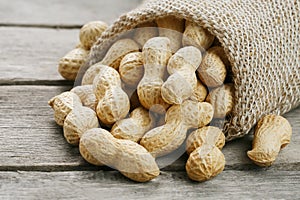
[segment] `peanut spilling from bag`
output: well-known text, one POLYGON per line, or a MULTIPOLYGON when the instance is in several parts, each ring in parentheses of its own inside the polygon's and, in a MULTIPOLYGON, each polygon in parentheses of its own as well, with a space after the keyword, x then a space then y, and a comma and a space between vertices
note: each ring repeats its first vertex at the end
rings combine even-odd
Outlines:
MULTIPOLYGON (((184 143, 189 157, 186 163, 186 170, 190 179, 202 182, 210 179, 221 173, 225 167, 225 158, 221 150, 225 144, 225 136, 221 129, 212 126, 229 118, 234 107, 235 99, 235 88, 232 79, 230 64, 218 39, 207 30, 196 23, 180 19, 175 16, 168 16, 141 24, 134 30, 116 38, 109 48, 103 50, 103 59, 88 68, 84 74, 80 85, 51 99, 49 103, 54 110, 56 122, 63 127, 64 136, 70 144, 79 145, 79 149, 82 156, 87 162, 97 166, 105 165, 116 169, 128 178, 140 182, 149 181, 159 175, 159 167, 164 167, 160 161, 172 154, 179 154, 184 143)), ((255 133, 253 143, 253 149, 247 153, 250 159, 259 166, 270 166, 275 160, 280 150, 290 142, 292 130, 287 120, 279 116, 267 115, 259 121, 255 133)), ((59 68, 62 75, 67 79, 74 80, 81 65, 85 62, 91 47, 107 26, 100 22, 91 22, 82 28, 80 34, 81 44, 62 59, 59 68)), ((219 123, 221 128, 225 123, 219 123)))

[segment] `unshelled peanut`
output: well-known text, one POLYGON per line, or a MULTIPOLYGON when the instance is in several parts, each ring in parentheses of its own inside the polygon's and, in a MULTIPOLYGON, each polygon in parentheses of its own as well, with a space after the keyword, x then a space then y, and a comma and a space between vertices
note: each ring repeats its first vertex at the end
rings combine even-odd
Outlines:
POLYGON ((186 164, 186 170, 189 177, 191 179, 195 181, 200 181, 200 182, 208 180, 216 176, 224 170, 225 164, 225 158, 223 154, 220 149, 213 145, 205 143, 201 146, 195 149, 189 156, 188 160, 186 164))
POLYGON ((225 144, 225 136, 221 130, 219 128, 211 126, 207 126, 198 129, 192 132, 188 137, 186 141, 186 150, 188 154, 189 154, 195 150, 196 148, 200 147, 204 144, 206 144, 206 143, 217 147, 221 150, 225 144))
POLYGON ((171 56, 170 44, 170 40, 165 37, 158 37, 148 40, 144 45, 142 53, 144 62, 144 75, 137 87, 137 91, 140 102, 146 109, 151 109, 153 112, 164 113, 169 106, 163 99, 161 95, 161 88, 163 84, 163 78, 166 71, 167 62, 171 56))
POLYGON ((130 39, 120 39, 113 44, 108 51, 105 56, 100 63, 111 67, 117 70, 118 70, 120 63, 123 58, 123 57, 132 52, 138 52, 139 50, 139 46, 134 40, 130 39))
POLYGON ((129 118, 123 119, 115 123, 111 130, 111 134, 115 137, 121 139, 127 139, 135 142, 139 142, 143 135, 152 128, 153 128, 155 124, 155 120, 151 115, 148 110, 145 109, 141 107, 139 107, 132 111, 129 118))
POLYGON ((208 90, 207 89, 201 82, 201 81, 198 80, 196 86, 196 87, 193 92, 192 96, 190 98, 191 100, 201 102, 205 101, 206 98, 208 94, 208 90))
POLYGON ((96 109, 97 104, 97 100, 95 95, 93 91, 93 85, 82 85, 84 86, 79 86, 75 87, 70 91, 74 93, 80 98, 80 99, 83 105, 84 106, 88 107, 95 111, 96 109))
POLYGON ((108 66, 102 65, 99 74, 94 78, 93 86, 94 92, 98 101, 98 104, 96 109, 97 115, 101 121, 105 124, 109 125, 114 123, 119 120, 125 118, 129 111, 130 107, 130 102, 128 97, 126 93, 122 90, 121 85, 121 81, 119 73, 113 68, 108 66))
POLYGON ((132 141, 123 139, 117 139, 112 136, 110 132, 100 128, 95 129, 91 129, 85 132, 82 136, 80 140, 80 148, 84 147, 87 152, 95 159, 100 163, 114 168, 121 172, 124 175, 132 180, 139 182, 144 182, 149 181, 159 175, 160 171, 156 163, 154 158, 145 148, 138 144, 132 141))
POLYGON ((183 46, 194 46, 198 48, 202 51, 206 50, 207 49, 211 46, 214 41, 215 37, 211 34, 205 29, 195 23, 190 21, 186 21, 185 26, 185 30, 183 34, 182 42, 183 46))
POLYGON ((87 107, 81 106, 77 106, 79 107, 76 107, 69 113, 64 121, 63 129, 64 135, 65 139, 66 138, 67 142, 73 145, 77 145, 79 144, 79 140, 83 133, 88 130, 94 128, 98 128, 99 125, 97 116, 94 110, 91 109, 87 107))
POLYGON ((79 97, 74 93, 72 92, 65 92, 61 94, 54 97, 50 99, 48 103, 52 108, 54 111, 54 118, 57 124, 61 126, 63 126, 65 119, 70 112, 75 108, 73 107, 80 107, 83 105, 82 104, 79 97))
POLYGON ((105 66, 99 62, 89 67, 84 74, 82 80, 81 85, 93 85, 93 82, 95 78, 99 73, 102 66, 105 66))
POLYGON ((281 149, 291 142, 290 141, 292 133, 292 128, 289 122, 284 118, 280 116, 276 115, 266 115, 259 121, 256 127, 254 135, 253 144, 253 149, 247 152, 248 157, 256 164, 263 167, 270 166, 276 159, 281 149))
POLYGON ((189 100, 187 100, 180 105, 174 105, 168 109, 166 114, 165 125, 155 128, 146 133, 143 137, 140 143, 143 146, 155 157, 163 156, 173 151, 179 147, 185 141, 187 131, 191 128, 197 128, 202 127, 208 124, 212 120, 213 114, 213 110, 212 106, 208 103, 204 102, 196 102, 189 100))
POLYGON ((90 49, 92 46, 106 29, 107 29, 108 25, 105 23, 101 21, 93 21, 86 24, 81 28, 79 36, 81 44, 85 49, 90 50, 90 49))
POLYGON ((214 110, 214 117, 217 118, 223 118, 231 112, 233 108, 234 104, 234 89, 232 84, 226 84, 222 86, 211 91, 207 97, 206 101, 210 103, 213 106, 214 110))
POLYGON ((190 46, 189 47, 185 47, 178 50, 169 60, 167 67, 168 72, 170 75, 169 77, 162 86, 161 90, 161 94, 164 101, 170 104, 181 104, 185 100, 191 97, 196 88, 197 84, 197 78, 195 72, 201 63, 202 57, 201 53, 196 47, 190 46))
POLYGON ((86 62, 89 52, 89 51, 79 47, 77 48, 76 48, 67 53, 64 57, 60 59, 59 63, 58 70, 62 77, 63 77, 68 80, 75 80, 77 76, 79 70, 82 65, 86 62))
POLYGON ((144 69, 143 64, 142 53, 140 52, 134 52, 126 55, 122 60, 120 64, 119 70, 120 76, 123 82, 130 87, 136 87, 142 78, 144 74, 144 69))
POLYGON ((227 73, 226 66, 224 62, 224 58, 223 60, 221 59, 225 56, 221 54, 225 51, 218 50, 222 47, 213 47, 209 49, 208 49, 203 58, 203 60, 200 66, 197 71, 197 73, 201 80, 206 86, 211 87, 216 87, 220 86, 224 83, 227 73))

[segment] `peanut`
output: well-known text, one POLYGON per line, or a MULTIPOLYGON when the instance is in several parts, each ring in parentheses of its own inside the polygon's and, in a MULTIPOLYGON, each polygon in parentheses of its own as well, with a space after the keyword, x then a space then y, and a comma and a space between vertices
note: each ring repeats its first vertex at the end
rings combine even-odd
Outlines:
POLYGON ((183 34, 182 42, 183 46, 194 46, 203 51, 207 49, 211 46, 214 41, 215 37, 212 35, 205 29, 200 26, 197 25, 197 24, 190 21, 186 21, 185 26, 185 30, 183 34))
POLYGON ((234 89, 232 84, 226 84, 222 86, 211 91, 207 97, 206 101, 212 105, 214 109, 214 117, 217 118, 223 118, 231 112, 234 104, 234 89))
MULTIPOLYGON (((84 143, 85 142, 81 142, 80 140, 79 145, 79 151, 84 160, 93 165, 99 166, 103 166, 105 164, 103 164, 98 160, 89 152, 84 143)), ((90 130, 92 130, 91 128, 90 130)))
POLYGON ((157 27, 156 23, 154 22, 145 22, 147 23, 140 24, 137 28, 134 33, 133 39, 142 47, 143 47, 146 42, 150 39, 158 36, 158 31, 156 27, 157 27))
POLYGON ((195 72, 201 63, 202 57, 201 53, 196 47, 190 46, 189 47, 185 47, 178 50, 169 60, 167 67, 168 72, 170 75, 169 77, 162 86, 161 90, 161 94, 164 101, 170 104, 181 104, 185 100, 191 97, 197 85, 197 78, 195 72))
POLYGON ((93 21, 86 24, 81 28, 79 36, 81 44, 85 49, 90 50, 90 49, 92 46, 106 29, 108 28, 108 25, 105 23, 101 21, 93 21))
POLYGON ((50 99, 48 103, 52 108, 54 111, 54 116, 55 120, 58 125, 63 126, 65 119, 70 112, 75 108, 73 107, 78 107, 82 106, 80 99, 75 93, 69 92, 65 92, 61 94, 54 97, 50 99))
POLYGON ((221 130, 219 128, 211 126, 207 126, 196 130, 191 133, 188 137, 186 141, 186 150, 188 154, 189 154, 195 150, 196 148, 201 147, 201 146, 206 143, 215 146, 221 150, 225 144, 225 136, 221 130))
POLYGON ((95 64, 89 67, 83 76, 81 85, 92 85, 95 78, 100 72, 100 70, 103 65, 104 64, 98 63, 95 64))
POLYGON ((126 84, 131 87, 136 87, 142 78, 144 74, 144 69, 143 64, 142 53, 140 52, 134 52, 126 55, 122 60, 120 64, 119 71, 122 81, 126 84))
POLYGON ((225 53, 224 48, 220 46, 214 46, 210 48, 210 52, 213 53, 217 54, 220 58, 224 64, 227 69, 228 69, 228 68, 230 65, 230 63, 228 59, 226 54, 225 53))
POLYGON ((101 64, 109 66, 117 70, 118 70, 120 63, 124 56, 132 52, 138 52, 139 50, 139 46, 134 40, 130 39, 121 39, 117 41, 110 47, 110 48, 101 62, 101 64))
POLYGON ((200 66, 197 71, 197 73, 200 79, 203 83, 209 87, 216 87, 220 86, 224 83, 227 73, 226 66, 224 62, 225 58, 224 52, 221 47, 213 47, 209 49, 208 50, 204 56, 203 60, 200 66))
POLYGON ((58 70, 62 77, 63 77, 68 80, 75 80, 78 72, 81 66, 85 63, 89 53, 90 52, 82 48, 75 48, 69 52, 62 58, 60 59, 59 63, 58 70))
POLYGON ((247 152, 248 157, 256 164, 263 167, 272 165, 278 155, 280 150, 290 143, 292 132, 292 128, 288 121, 284 118, 280 116, 276 115, 266 115, 259 121, 256 127, 254 135, 253 144, 253 149, 247 152))
POLYGON ((130 108, 130 104, 129 99, 126 93, 122 90, 121 85, 121 80, 118 72, 114 69, 108 66, 102 65, 99 74, 95 78, 93 84, 94 92, 98 101, 98 104, 96 109, 97 115, 101 121, 105 124, 110 125, 123 118, 125 118, 128 113, 130 108))
POLYGON ((159 28, 159 36, 162 37, 168 37, 170 40, 171 49, 174 53, 182 46, 181 44, 182 38, 182 34, 184 30, 185 26, 184 23, 185 25, 184 19, 180 19, 174 16, 169 16, 161 18, 160 18, 156 20, 156 22, 159 28))
POLYGON ((140 141, 140 140, 144 134, 152 128, 153 128, 155 124, 154 122, 155 122, 149 111, 141 107, 139 107, 132 111, 130 115, 130 118, 123 119, 115 123, 111 130, 111 134, 115 137, 121 139, 127 139, 136 142, 140 141))
POLYGON ((197 181, 205 181, 211 179, 211 178, 216 176, 224 170, 225 164, 225 158, 222 152, 216 146, 205 143, 201 146, 195 149, 190 155, 186 164, 186 170, 188 175, 190 179, 197 181))
POLYGON ((207 88, 201 83, 202 82, 198 80, 196 86, 192 95, 190 98, 191 100, 201 102, 205 101, 206 98, 208 94, 207 88))
POLYGON ((70 91, 74 93, 80 98, 80 99, 83 105, 84 106, 88 107, 95 111, 96 110, 97 100, 95 95, 93 91, 93 85, 82 85, 84 86, 79 86, 75 87, 70 91))
POLYGON ((187 100, 180 105, 174 105, 168 109, 166 114, 165 125, 155 128, 146 133, 141 140, 140 143, 143 146, 155 157, 163 156, 171 152, 179 147, 185 140, 188 129, 193 128, 197 128, 202 127, 208 124, 212 120, 213 114, 213 108, 209 103, 203 102, 202 103, 189 100, 187 100))
POLYGON ((144 45, 142 53, 144 61, 144 75, 137 87, 137 91, 140 102, 146 109, 150 109, 154 112, 163 113, 170 106, 162 99, 161 92, 161 88, 163 84, 163 78, 166 70, 166 66, 168 61, 171 56, 170 43, 170 39, 163 37, 157 37, 149 40, 144 45))
POLYGON ((79 144, 79 140, 83 133, 88 130, 92 128, 98 128, 99 125, 97 116, 96 115, 95 111, 89 108, 81 106, 78 106, 69 113, 64 121, 63 129, 64 133, 64 137, 66 138, 67 142, 73 145, 77 145, 79 144))
POLYGON ((142 182, 150 181, 152 179, 158 176, 160 172, 155 160, 149 152, 144 148, 138 144, 134 142, 129 140, 119 139, 114 138, 109 132, 100 128, 95 129, 91 129, 85 132, 82 136, 80 140, 80 148, 84 147, 87 152, 95 159, 100 163, 114 168, 130 179, 135 181, 142 182))

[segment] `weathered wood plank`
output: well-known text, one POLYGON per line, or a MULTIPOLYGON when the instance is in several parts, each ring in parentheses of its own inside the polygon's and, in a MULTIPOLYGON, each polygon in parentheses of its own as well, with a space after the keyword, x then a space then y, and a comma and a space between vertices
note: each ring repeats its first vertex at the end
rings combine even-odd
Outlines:
POLYGON ((0 84, 14 84, 20 82, 34 82, 38 84, 44 81, 62 83, 63 79, 58 72, 57 67, 59 59, 75 46, 79 41, 78 37, 79 33, 79 30, 71 29, 73 30, 47 29, 23 28, 16 28, 0 27, 0 47, 1 45, 0 54, 0 67, 1 71, 0 76, 0 84))
POLYGON ((297 199, 300 195, 300 171, 232 171, 225 171, 215 178, 209 181, 202 183, 198 183, 190 181, 184 172, 163 172, 160 176, 148 183, 136 183, 127 179, 117 172, 100 171, 96 172, 87 171, 81 172, 52 172, 48 173, 44 172, 0 172, 1 183, 0 184, 0 199, 100 199, 191 199, 281 199, 297 199))
POLYGON ((81 25, 89 21, 96 20, 102 20, 110 23, 112 22, 123 13, 127 12, 136 7, 140 4, 141 0, 114 0, 106 1, 102 0, 98 1, 87 1, 75 0, 69 1, 51 0, 47 1, 39 0, 28 0, 30 1, 17 0, 11 1, 7 4, 7 0, 0 0, 0 24, 26 24, 57 25, 61 26, 68 25, 81 25))
MULTIPOLYGON (((56 125, 53 119, 53 113, 47 102, 51 97, 69 89, 71 87, 45 86, 0 86, 0 170, 67 170, 87 168, 96 169, 85 163, 80 156, 77 148, 71 146, 64 141, 61 128, 56 125)), ((280 154, 276 162, 270 169, 295 170, 300 170, 300 133, 300 107, 286 115, 293 127, 294 132, 291 144, 286 147, 280 154)), ((256 168, 246 156, 246 152, 251 146, 251 137, 246 137, 227 144, 223 151, 227 161, 226 169, 238 169, 242 170, 250 168, 256 168)), ((185 154, 183 157, 171 165, 165 168, 165 170, 184 170, 185 161, 187 156, 185 154)))

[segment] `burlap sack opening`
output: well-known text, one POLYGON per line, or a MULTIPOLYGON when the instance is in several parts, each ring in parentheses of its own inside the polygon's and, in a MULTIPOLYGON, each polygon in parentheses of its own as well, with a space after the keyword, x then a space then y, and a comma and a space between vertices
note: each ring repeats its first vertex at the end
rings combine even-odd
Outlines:
POLYGON ((172 15, 188 20, 193 21, 206 28, 219 39, 231 63, 235 88, 235 104, 232 114, 226 122, 224 128, 227 140, 231 140, 243 136, 248 133, 251 129, 262 116, 270 113, 283 114, 298 106, 300 102, 300 40, 299 36, 300 30, 299 0, 270 0, 266 1, 254 0, 150 0, 140 7, 122 16, 105 32, 92 49, 88 63, 89 66, 100 61, 104 57, 102 49, 107 49, 112 43, 117 36, 135 27, 140 24, 163 16, 172 15))

